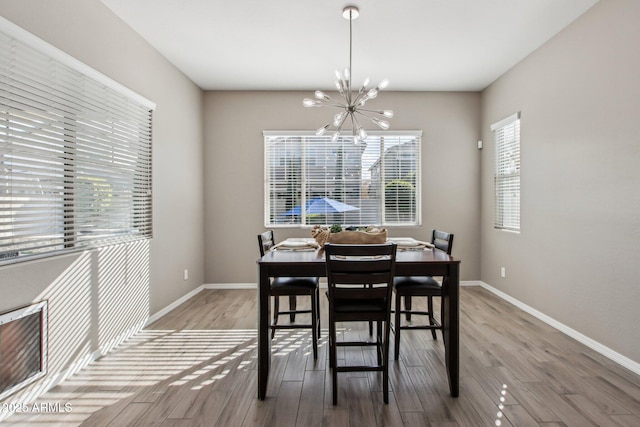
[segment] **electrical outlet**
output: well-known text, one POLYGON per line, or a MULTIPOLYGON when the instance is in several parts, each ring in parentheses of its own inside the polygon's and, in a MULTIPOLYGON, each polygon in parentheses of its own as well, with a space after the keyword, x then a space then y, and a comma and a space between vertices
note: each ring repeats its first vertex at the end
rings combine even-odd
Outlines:
POLYGON ((185 269, 183 272, 183 280, 187 281, 189 277, 189 273, 188 269, 185 269))
POLYGON ((506 269, 505 267, 501 267, 500 272, 501 277, 504 278, 506 277, 506 269))

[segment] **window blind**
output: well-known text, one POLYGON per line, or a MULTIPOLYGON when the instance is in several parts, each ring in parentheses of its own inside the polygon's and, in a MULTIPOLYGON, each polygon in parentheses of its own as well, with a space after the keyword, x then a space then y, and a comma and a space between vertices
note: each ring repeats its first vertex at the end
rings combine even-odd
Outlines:
POLYGON ((517 113, 491 126, 495 134, 495 172, 494 176, 495 194, 495 228, 516 231, 520 231, 520 114, 517 113))
POLYGON ((28 37, 23 41, 19 31, 0 21, 0 110, 0 263, 4 263, 118 241, 152 237, 151 176, 151 122, 153 105, 135 98, 127 89, 93 71, 88 73, 86 65, 73 66, 74 61, 52 49, 42 48, 44 42, 28 37))
POLYGON ((265 223, 266 227, 325 225, 336 224, 358 226, 374 224, 381 225, 420 225, 421 192, 420 187, 420 158, 421 132, 370 133, 365 140, 355 144, 352 137, 342 137, 333 143, 330 136, 317 136, 310 132, 265 132, 265 223))

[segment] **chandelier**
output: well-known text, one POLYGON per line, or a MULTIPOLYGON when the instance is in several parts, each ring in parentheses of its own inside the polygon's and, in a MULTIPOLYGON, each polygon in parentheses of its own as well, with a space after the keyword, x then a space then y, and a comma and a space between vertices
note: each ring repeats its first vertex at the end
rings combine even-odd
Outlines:
POLYGON ((389 123, 383 118, 393 118, 393 110, 374 110, 364 108, 367 101, 376 98, 379 92, 388 86, 389 82, 386 78, 373 88, 368 88, 370 81, 368 77, 362 86, 357 92, 352 89, 352 22, 359 17, 359 9, 355 6, 348 6, 343 9, 343 17, 349 21, 349 67, 342 73, 335 71, 336 78, 335 85, 341 98, 337 99, 332 98, 320 90, 315 91, 315 99, 305 98, 303 102, 304 107, 330 107, 342 110, 336 114, 331 121, 317 130, 316 135, 322 135, 333 126, 335 130, 331 140, 337 140, 346 122, 350 122, 352 127, 352 134, 355 142, 365 139, 368 134, 358 119, 366 119, 372 122, 385 131, 389 128, 389 123))

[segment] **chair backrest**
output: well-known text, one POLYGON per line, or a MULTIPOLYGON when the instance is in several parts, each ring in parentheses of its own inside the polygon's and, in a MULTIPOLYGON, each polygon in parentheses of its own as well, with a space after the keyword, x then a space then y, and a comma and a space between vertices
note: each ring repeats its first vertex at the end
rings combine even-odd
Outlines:
POLYGON ((446 252, 447 254, 451 255, 454 235, 450 233, 434 229, 432 233, 432 238, 431 242, 436 248, 446 252))
POLYGON ((275 245, 274 239, 273 230, 268 230, 256 236, 258 237, 259 248, 260 250, 260 255, 263 256, 275 245))
POLYGON ((333 244, 327 243, 324 247, 325 253, 329 294, 329 299, 350 299, 354 300, 373 299, 383 299, 390 301, 394 276, 397 245, 393 243, 354 245, 333 244), (371 285, 366 287, 361 286, 364 284, 371 285))

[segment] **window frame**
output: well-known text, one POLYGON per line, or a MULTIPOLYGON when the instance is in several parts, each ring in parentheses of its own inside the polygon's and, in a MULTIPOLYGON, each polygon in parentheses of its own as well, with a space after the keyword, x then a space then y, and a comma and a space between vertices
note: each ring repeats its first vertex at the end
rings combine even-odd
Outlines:
POLYGON ((497 229, 519 233, 521 229, 520 217, 521 189, 521 138, 520 127, 521 113, 518 112, 491 125, 491 130, 494 134, 495 149, 494 154, 494 228, 497 229), (512 199, 509 203, 508 197, 512 199))
MULTIPOLYGON (((272 191, 270 175, 270 164, 269 143, 277 138, 300 138, 300 174, 293 198, 296 202, 289 202, 299 206, 304 206, 318 191, 310 186, 310 173, 305 170, 307 166, 315 157, 310 157, 309 152, 313 150, 312 144, 322 144, 325 140, 330 144, 331 135, 318 136, 312 131, 263 131, 264 143, 264 225, 268 228, 310 228, 316 225, 327 226, 332 225, 335 221, 330 221, 328 217, 324 219, 326 223, 322 223, 317 220, 309 220, 303 211, 298 222, 277 222, 272 219, 278 215, 282 215, 281 209, 272 206, 272 191)), ((376 225, 387 226, 420 226, 422 221, 421 208, 422 202, 421 179, 422 159, 422 130, 406 131, 368 131, 368 140, 378 140, 380 151, 386 147, 403 146, 399 142, 392 143, 394 139, 398 140, 414 138, 413 161, 415 165, 414 188, 410 203, 412 220, 389 220, 386 216, 383 183, 388 181, 380 180, 380 198, 377 203, 377 211, 372 212, 369 207, 361 214, 348 215, 352 218, 356 216, 360 218, 360 223, 336 221, 342 225, 358 227, 372 225, 372 221, 362 222, 363 218, 378 214, 380 220, 376 221, 376 225), (387 146, 383 141, 386 137, 389 141, 387 146)), ((336 144, 354 144, 352 135, 341 136, 336 144)), ((362 187, 365 180, 361 175, 358 181, 359 193, 356 200, 362 203, 362 187)), ((362 163, 360 163, 360 172, 362 172, 362 163)), ((374 179, 369 178, 369 184, 374 179)), ((377 168, 382 168, 384 163, 377 168)))

